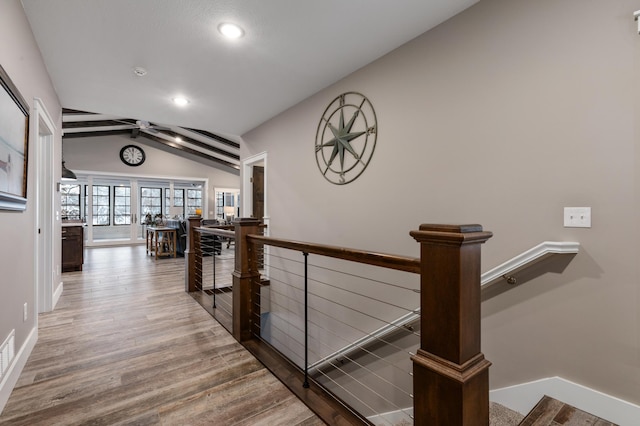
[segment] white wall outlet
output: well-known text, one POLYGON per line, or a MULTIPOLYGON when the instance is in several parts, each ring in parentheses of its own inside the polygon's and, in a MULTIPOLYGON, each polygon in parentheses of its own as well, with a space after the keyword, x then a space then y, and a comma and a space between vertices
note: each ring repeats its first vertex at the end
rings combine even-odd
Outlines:
POLYGON ((591 228, 591 207, 564 207, 564 227, 591 228))
POLYGON ((23 320, 25 323, 28 319, 28 304, 26 301, 23 306, 23 320))

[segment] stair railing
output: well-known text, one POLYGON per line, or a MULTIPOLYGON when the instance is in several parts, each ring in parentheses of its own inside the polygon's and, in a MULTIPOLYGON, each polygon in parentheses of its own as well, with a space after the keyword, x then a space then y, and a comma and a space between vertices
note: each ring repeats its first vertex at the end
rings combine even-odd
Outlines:
MULTIPOLYGON (((517 273, 553 255, 574 255, 579 252, 580 244, 576 242, 566 242, 544 241, 482 274, 480 283, 482 300, 484 301, 495 295, 494 289, 501 283, 507 284, 512 287, 518 283, 517 273)), ((383 340, 389 335, 394 333, 401 327, 410 327, 420 319, 420 307, 406 314, 338 350, 320 359, 309 366, 309 370, 313 372, 329 364, 336 359, 340 358, 359 348, 367 346, 377 341, 383 340)))
MULTIPOLYGON (((235 266, 233 274, 233 336, 245 346, 259 335, 259 311, 260 275, 257 249, 260 245, 282 247, 320 255, 415 272, 420 271, 421 339, 420 348, 412 358, 414 373, 414 423, 420 425, 487 425, 489 401, 488 374, 489 363, 480 351, 480 245, 491 237, 491 233, 483 231, 480 225, 423 225, 417 230, 410 233, 420 244, 420 260, 354 250, 275 239, 260 235, 259 220, 240 218, 235 220, 235 266)), ((196 269, 197 260, 195 230, 198 219, 189 218, 189 238, 186 253, 186 270, 185 291, 195 291, 198 280, 196 269)))
MULTIPOLYGON (((420 349, 411 357, 414 367, 414 424, 437 424, 466 425, 487 424, 488 414, 488 368, 490 364, 480 352, 480 304, 482 297, 481 285, 486 290, 501 281, 513 284, 513 274, 553 254, 576 254, 579 248, 579 243, 544 242, 480 276, 480 245, 492 236, 478 225, 453 226, 449 225, 422 225, 419 230, 410 233, 421 245, 421 258, 417 259, 264 237, 256 219, 236 219, 233 237, 236 241, 236 252, 233 276, 233 336, 260 357, 251 342, 260 338, 261 281, 260 276, 264 265, 261 255, 263 246, 278 247, 301 252, 305 260, 305 288, 307 258, 309 253, 413 273, 420 273, 420 306, 394 321, 310 365, 305 361, 305 373, 313 373, 332 360, 378 341, 383 341, 389 333, 420 321, 420 349)), ((201 258, 197 255, 201 241, 195 235, 203 230, 198 227, 199 219, 190 219, 189 242, 185 254, 187 258, 186 291, 193 291, 201 286, 201 258)), ((227 237, 231 237, 231 231, 215 230, 227 237)), ((332 425, 331 415, 322 418, 332 425)), ((303 384, 308 385, 307 374, 303 384)), ((305 321, 305 347, 307 338, 305 321)))

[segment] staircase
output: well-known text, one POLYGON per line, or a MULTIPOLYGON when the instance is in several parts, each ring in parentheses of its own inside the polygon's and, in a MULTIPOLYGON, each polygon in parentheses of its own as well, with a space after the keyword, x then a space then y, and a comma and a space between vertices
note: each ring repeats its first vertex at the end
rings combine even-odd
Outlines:
POLYGON ((491 402, 490 411, 490 426, 582 426, 586 425, 603 426, 618 426, 613 423, 578 409, 548 396, 544 396, 526 417, 517 412, 496 403, 491 402))
POLYGON ((613 423, 593 415, 580 410, 574 407, 547 396, 544 396, 520 424, 520 426, 554 426, 558 425, 575 426, 589 425, 602 426, 618 426, 613 423))

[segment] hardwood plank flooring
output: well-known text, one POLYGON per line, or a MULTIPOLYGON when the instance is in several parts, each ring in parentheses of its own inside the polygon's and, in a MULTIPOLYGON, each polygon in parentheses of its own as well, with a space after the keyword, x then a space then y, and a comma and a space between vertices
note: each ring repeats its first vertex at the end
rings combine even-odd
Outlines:
POLYGON ((605 426, 616 426, 615 424, 593 415, 585 412, 548 396, 544 396, 520 424, 520 426, 580 426, 584 425, 605 426))
POLYGON ((1 425, 297 425, 312 426, 324 424, 248 352, 190 296, 184 292, 184 258, 157 259, 146 255, 144 246, 86 249, 84 271, 63 274, 64 291, 54 312, 39 315, 39 339, 0 418, 1 425))

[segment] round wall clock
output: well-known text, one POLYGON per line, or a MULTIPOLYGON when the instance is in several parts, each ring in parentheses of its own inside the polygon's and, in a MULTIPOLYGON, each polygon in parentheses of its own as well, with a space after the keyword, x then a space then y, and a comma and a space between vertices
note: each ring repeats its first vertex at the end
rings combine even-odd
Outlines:
POLYGON ((318 125, 315 144, 315 155, 320 172, 329 182, 339 185, 350 183, 362 174, 371 160, 375 148, 377 136, 377 121, 375 111, 370 101, 360 93, 354 92, 347 92, 338 96, 328 105, 323 114, 318 125))
POLYGON ((138 166, 144 163, 146 156, 144 151, 139 147, 135 145, 125 145, 120 151, 120 158, 124 164, 131 166, 138 166))

